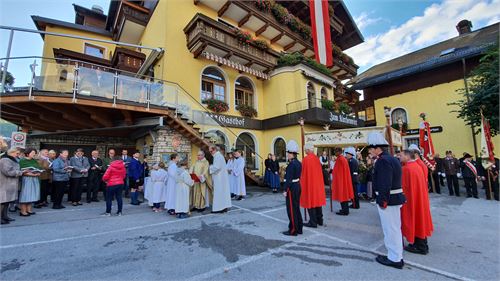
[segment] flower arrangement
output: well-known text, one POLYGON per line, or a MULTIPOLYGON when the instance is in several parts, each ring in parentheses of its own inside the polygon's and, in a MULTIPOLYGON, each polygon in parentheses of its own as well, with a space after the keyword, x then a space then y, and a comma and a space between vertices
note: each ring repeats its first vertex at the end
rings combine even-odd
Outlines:
POLYGON ((235 32, 236 38, 241 42, 247 44, 252 44, 259 49, 264 50, 268 49, 269 47, 268 43, 264 40, 253 38, 249 31, 243 31, 239 29, 238 28, 235 32))
POLYGON ((226 112, 229 110, 229 106, 226 102, 215 99, 211 98, 213 99, 207 99, 202 101, 202 103, 206 104, 208 109, 217 113, 226 112))
POLYGON ((348 103, 342 102, 341 102, 338 107, 339 111, 344 114, 348 114, 352 113, 352 107, 347 104, 348 103))
POLYGON ((338 58, 343 62, 346 64, 348 64, 355 65, 353 59, 342 51, 337 45, 333 44, 332 43, 332 48, 333 56, 338 58))
POLYGON ((268 43, 264 40, 258 39, 253 39, 253 44, 259 49, 263 50, 267 50, 269 47, 268 43))
POLYGON ((426 118, 426 113, 423 112, 419 114, 419 117, 423 119, 425 122, 426 118))
POLYGON ((258 0, 254 2, 256 7, 260 10, 263 11, 267 12, 267 13, 271 12, 272 7, 274 3, 268 0, 258 0))
POLYGON ((257 116, 257 111, 251 106, 243 104, 241 104, 236 107, 236 110, 238 110, 242 116, 249 117, 251 118, 257 116))

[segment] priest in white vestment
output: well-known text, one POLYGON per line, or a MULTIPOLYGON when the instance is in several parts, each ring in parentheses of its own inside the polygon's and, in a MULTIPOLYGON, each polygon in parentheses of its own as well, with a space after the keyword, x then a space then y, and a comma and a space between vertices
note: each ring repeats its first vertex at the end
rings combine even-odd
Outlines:
POLYGON ((244 196, 246 196, 245 175, 245 161, 243 157, 242 156, 240 151, 235 151, 234 154, 234 159, 232 173, 234 188, 234 193, 236 194, 237 200, 243 200, 244 196))
POLYGON ((216 146, 211 146, 209 150, 213 157, 213 164, 209 166, 209 171, 212 176, 213 187, 214 191, 214 195, 212 208, 212 212, 218 213, 227 212, 231 205, 231 199, 229 183, 228 175, 226 167, 226 163, 224 157, 220 152, 220 148, 216 146))
POLYGON ((171 161, 169 162, 168 169, 168 177, 166 191, 165 206, 165 208, 171 216, 175 214, 176 190, 176 181, 178 173, 178 169, 177 164, 179 160, 179 156, 175 153, 171 155, 171 161))

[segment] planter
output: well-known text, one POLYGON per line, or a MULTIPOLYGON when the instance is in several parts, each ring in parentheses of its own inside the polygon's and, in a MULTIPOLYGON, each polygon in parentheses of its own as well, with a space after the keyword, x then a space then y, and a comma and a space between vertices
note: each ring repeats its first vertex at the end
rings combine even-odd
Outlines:
POLYGON ((208 99, 201 102, 204 104, 206 104, 208 109, 214 112, 219 113, 226 112, 229 110, 229 106, 226 102, 214 99, 208 99))
POLYGON ((257 112, 253 107, 246 105, 239 105, 235 108, 240 112, 241 115, 247 117, 252 118, 257 116, 257 112))

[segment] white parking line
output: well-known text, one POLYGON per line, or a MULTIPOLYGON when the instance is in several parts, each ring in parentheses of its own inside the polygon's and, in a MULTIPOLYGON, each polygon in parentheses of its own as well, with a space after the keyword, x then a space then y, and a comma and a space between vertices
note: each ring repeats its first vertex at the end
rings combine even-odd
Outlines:
POLYGON ((283 207, 280 207, 268 210, 261 212, 260 213, 260 214, 264 214, 277 211, 279 210, 283 210, 285 209, 284 205, 283 207))
MULTIPOLYGON (((203 215, 190 217, 185 219, 181 219, 151 224, 121 229, 117 229, 109 231, 95 233, 91 234, 74 236, 49 240, 30 242, 0 246, 0 249, 8 249, 22 247, 45 244, 60 242, 73 240, 85 238, 95 237, 115 233, 127 231, 131 231, 146 228, 175 223, 186 222, 184 221, 191 220, 201 218, 212 217, 210 216, 215 216, 218 214, 206 214, 208 215, 203 215)), ((240 208, 228 211, 228 213, 238 211, 242 208, 240 208)))
MULTIPOLYGON (((407 264, 419 269, 434 273, 450 278, 459 280, 470 281, 474 279, 466 277, 435 268, 427 266, 411 261, 405 260, 405 264, 407 264)), ((310 231, 317 235, 325 237, 338 242, 342 243, 361 249, 368 251, 376 255, 385 254, 376 250, 368 249, 361 245, 330 235, 310 228, 304 228, 304 231, 310 231)), ((257 212, 238 206, 232 205, 239 208, 242 210, 256 214, 279 222, 288 224, 288 221, 283 220, 261 213, 257 212)))

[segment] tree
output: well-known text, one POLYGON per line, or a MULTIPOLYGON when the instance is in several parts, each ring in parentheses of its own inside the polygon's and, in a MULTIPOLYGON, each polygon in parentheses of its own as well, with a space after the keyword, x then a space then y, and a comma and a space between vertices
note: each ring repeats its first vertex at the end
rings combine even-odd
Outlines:
MULTIPOLYGON (((15 80, 15 79, 12 74, 8 71, 6 72, 7 76, 6 74, 5 84, 8 86, 12 86, 14 84, 15 80)), ((4 70, 0 70, 0 79, 1 79, 3 79, 2 78, 3 76, 4 70)), ((0 85, 1 83, 1 81, 2 80, 0 80, 0 85)))
POLYGON ((487 51, 480 60, 479 65, 469 73, 467 81, 469 88, 469 102, 467 99, 467 93, 465 88, 456 91, 465 97, 457 102, 449 103, 449 105, 459 106, 457 110, 453 110, 450 112, 456 112, 458 117, 464 120, 467 125, 476 127, 476 133, 480 132, 481 118, 481 108, 485 118, 489 119, 491 128, 491 134, 494 136, 499 133, 499 51, 499 45, 497 44, 487 51))

